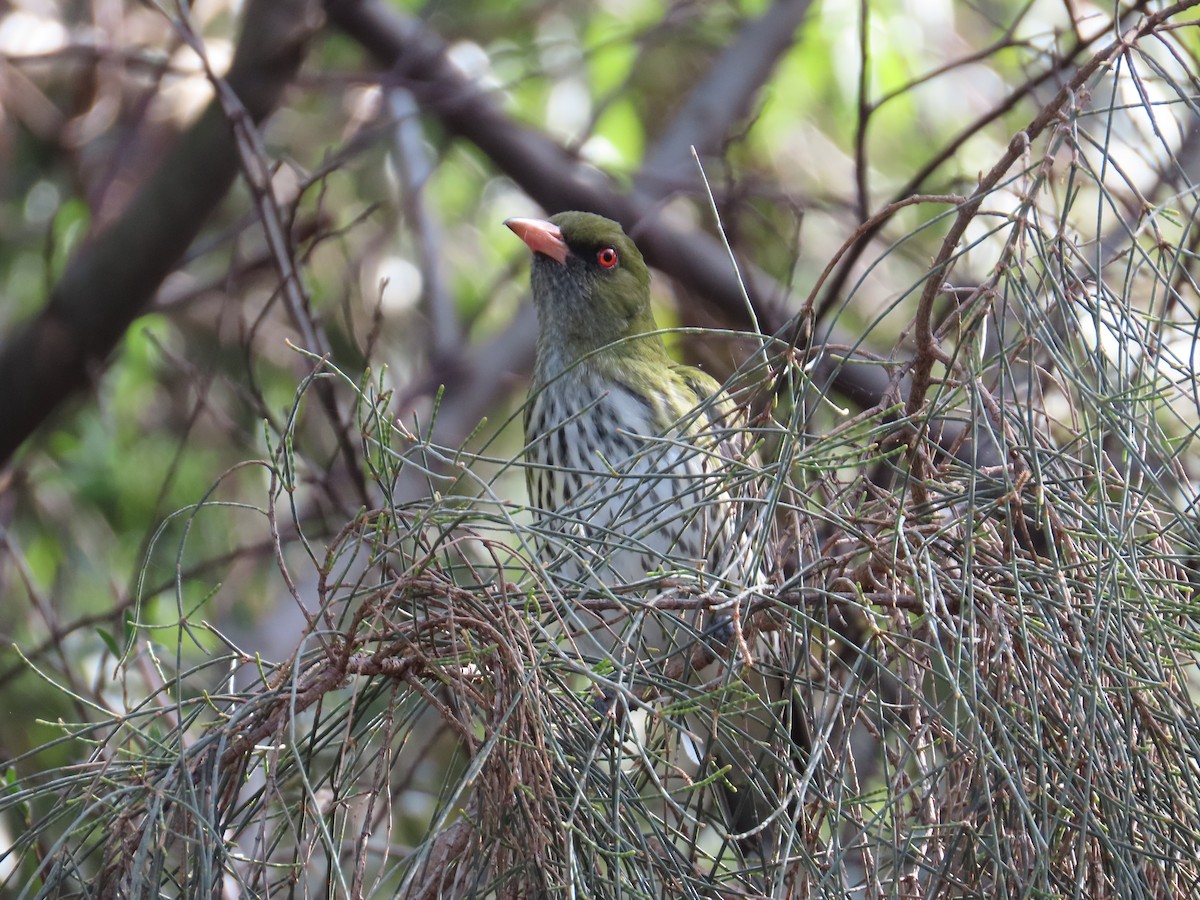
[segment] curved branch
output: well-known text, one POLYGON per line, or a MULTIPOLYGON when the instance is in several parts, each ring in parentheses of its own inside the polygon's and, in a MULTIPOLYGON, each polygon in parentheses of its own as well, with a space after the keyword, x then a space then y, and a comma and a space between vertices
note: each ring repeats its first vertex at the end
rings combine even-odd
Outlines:
MULTIPOLYGON (((937 170, 955 155, 967 141, 1017 107, 1020 102, 1031 96, 1044 85, 1062 77, 1089 48, 1117 30, 1121 22, 1144 11, 1151 0, 1138 0, 1132 6, 1122 11, 1116 21, 1108 22, 1085 38, 1076 31, 1076 43, 1051 66, 1030 78, 959 131, 892 196, 887 205, 895 204, 922 190, 937 170)), ((826 286, 824 296, 816 308, 815 321, 823 322, 839 301, 846 283, 862 255, 891 219, 891 215, 875 221, 872 227, 859 236, 826 286)), ((979 59, 979 54, 972 54, 954 63, 960 65, 979 59)), ((890 99, 890 95, 875 103, 874 110, 890 99)), ((1001 41, 986 51, 990 53, 1005 41, 1001 41)))

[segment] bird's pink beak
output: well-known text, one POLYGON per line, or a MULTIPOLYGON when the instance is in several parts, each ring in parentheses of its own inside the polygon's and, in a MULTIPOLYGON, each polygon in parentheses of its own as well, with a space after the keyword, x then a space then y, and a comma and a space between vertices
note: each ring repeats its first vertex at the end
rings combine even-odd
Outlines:
POLYGON ((565 265, 567 258, 568 248, 563 239, 560 229, 549 221, 526 218, 510 218, 503 223, 528 245, 531 250, 549 257, 565 265))

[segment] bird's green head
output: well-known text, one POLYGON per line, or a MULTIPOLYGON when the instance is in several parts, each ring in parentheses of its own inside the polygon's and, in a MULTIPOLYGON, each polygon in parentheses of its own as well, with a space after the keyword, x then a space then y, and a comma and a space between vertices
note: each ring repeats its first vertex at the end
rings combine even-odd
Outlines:
POLYGON ((652 333, 656 328, 650 305, 650 273, 639 250, 617 222, 592 213, 562 212, 547 220, 509 219, 506 223, 534 252, 530 281, 539 322, 539 364, 545 376, 555 374, 588 354, 620 341, 601 356, 667 359, 661 339, 652 333))

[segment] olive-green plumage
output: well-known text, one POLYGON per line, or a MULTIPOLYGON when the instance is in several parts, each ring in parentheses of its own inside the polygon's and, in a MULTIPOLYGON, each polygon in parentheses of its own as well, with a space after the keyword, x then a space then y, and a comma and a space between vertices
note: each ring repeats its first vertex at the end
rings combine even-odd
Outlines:
MULTIPOLYGON (((754 556, 752 508, 736 496, 746 496, 744 431, 735 427, 733 405, 712 378, 698 370, 671 362, 650 310, 650 274, 638 248, 615 221, 587 213, 564 212, 546 221, 515 218, 505 223, 534 250, 531 279, 538 320, 537 353, 526 416, 528 483, 544 555, 568 599, 580 591, 606 592, 629 606, 596 613, 594 605, 566 603, 563 613, 574 646, 585 659, 607 659, 616 666, 613 677, 633 686, 671 662, 688 659, 705 628, 720 633, 729 620, 645 607, 643 600, 657 593, 656 575, 672 574, 731 598, 761 586, 761 570, 754 556)), ((731 766, 730 782, 739 785, 731 825, 744 830, 770 812, 779 770, 761 764, 765 747, 777 743, 786 688, 780 675, 744 671, 738 709, 715 742, 716 759, 731 766)), ((710 711, 695 714, 701 746, 714 721, 710 711)), ((723 677, 715 666, 695 676, 704 680, 723 677)))
POLYGON ((685 570, 710 576, 737 575, 730 567, 745 561, 747 543, 738 539, 736 510, 721 497, 720 479, 729 474, 731 406, 713 379, 699 370, 671 362, 651 312, 649 271, 638 249, 616 222, 596 215, 566 211, 543 223, 517 219, 514 228, 535 250, 531 278, 539 325, 537 351, 526 421, 530 495, 548 533, 575 538, 559 548, 564 573, 578 580, 612 586, 640 581, 653 572, 685 570))

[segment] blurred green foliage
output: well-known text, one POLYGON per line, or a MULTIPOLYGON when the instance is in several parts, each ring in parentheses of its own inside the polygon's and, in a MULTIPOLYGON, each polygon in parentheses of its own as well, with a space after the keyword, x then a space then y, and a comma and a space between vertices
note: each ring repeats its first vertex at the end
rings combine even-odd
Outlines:
MULTIPOLYGON (((71 693, 124 703, 111 682, 118 655, 141 643, 184 667, 229 642, 247 653, 286 659, 289 631, 272 617, 296 606, 275 566, 284 558, 309 588, 320 577, 324 546, 362 505, 339 465, 333 426, 313 391, 297 403, 297 387, 316 370, 289 313, 247 189, 239 185, 225 201, 151 311, 137 321, 84 393, 60 409, 0 478, 0 759, 13 759, 59 735, 55 722, 84 716, 71 693), (277 551, 264 511, 272 489, 306 526, 277 551), (273 483, 264 461, 282 446, 293 456, 295 483, 273 483), (11 647, 21 647, 46 678, 34 674, 11 647), (187 632, 184 618, 211 624, 212 631, 187 632)), ((438 388, 478 363, 478 348, 509 328, 524 300, 524 250, 503 227, 504 218, 536 211, 518 187, 473 146, 420 119, 420 155, 432 170, 416 189, 402 182, 387 78, 373 68, 355 41, 328 29, 317 39, 298 82, 263 132, 307 301, 330 337, 332 360, 354 382, 367 371, 394 395, 402 421, 430 427, 438 388), (434 368, 430 283, 414 213, 418 201, 436 226, 435 259, 462 353, 446 371, 434 368)), ((865 98, 859 97, 859 4, 818 3, 744 117, 705 161, 735 251, 792 291, 773 300, 794 313, 828 262, 860 225, 858 184, 874 213, 957 135, 1075 44, 1064 6, 1011 0, 980 5, 870 0, 865 98)), ((0 11, 0 28, 26 15, 61 41, 35 62, 0 47, 29 90, 0 108, 0 327, 6 332, 38 311, 90 227, 115 217, 207 89, 166 16, 150 4, 118 4, 115 21, 94 22, 87 4, 16 4, 0 11), (112 46, 104 66, 88 48, 112 46)), ((426 21, 449 41, 454 60, 494 91, 514 118, 552 136, 625 186, 739 29, 770 2, 396 2, 391 6, 426 21)), ((946 206, 912 206, 891 220, 838 299, 838 323, 872 351, 885 355, 910 320, 919 286, 946 230, 946 206)), ((1007 250, 999 226, 1024 213, 1022 195, 1037 177, 1066 208, 1082 244, 1099 240, 1110 174, 1083 175, 1067 151, 1040 148, 976 231, 956 278, 982 280, 1007 250)), ((918 192, 968 192, 1048 96, 1033 91, 948 152, 918 192)), ((1150 148, 1157 123, 1104 121, 1129 97, 1114 89, 1112 101, 1070 123, 1094 132, 1129 169, 1128 210, 1164 160, 1150 148)), ((515 419, 525 373, 513 363, 476 439, 500 467, 521 448, 515 419)), ((1139 237, 1146 251, 1190 240, 1192 206, 1166 201, 1139 237)), ((198 27, 214 45, 234 39, 238 3, 193 3, 198 27)), ((660 280, 655 293, 663 324, 717 324, 702 319, 660 280)), ((88 751, 73 740, 16 763, 9 773, 63 765, 88 751)), ((1156 406, 1167 444, 1189 443, 1196 413, 1156 406)), ((706 199, 672 196, 661 201, 680 219, 712 231, 706 199)), ((511 469, 495 482, 500 501, 524 503, 522 474, 511 469)), ((416 493, 467 489, 432 476, 403 487, 416 493)), ((1161 314, 1162 298, 1152 284, 1134 320, 1161 314)), ((1165 119, 1180 111, 1181 100, 1167 90, 1155 98, 1165 119)), ((345 410, 355 394, 346 383, 325 374, 345 410)), ((1179 63, 1131 54, 1144 72, 1179 63)), ((1184 48, 1200 51, 1193 27, 1171 36, 1184 48)), ((1174 150, 1182 136, 1168 127, 1161 143, 1174 150)))
MULTIPOLYGON (((307 361, 286 347, 296 339, 274 288, 269 260, 240 273, 238 267, 265 252, 239 188, 208 228, 174 286, 196 293, 137 322, 87 395, 74 401, 21 453, 7 527, 30 583, 6 568, 7 639, 28 647, 45 638, 46 621, 29 611, 34 593, 55 610, 57 625, 110 607, 129 608, 143 579, 155 584, 173 567, 185 525, 171 519, 148 560, 149 541, 169 513, 194 505, 224 476, 218 496, 252 502, 264 483, 260 473, 221 474, 265 452, 263 433, 278 430, 307 361)), ((558 135, 617 177, 630 177, 671 116, 744 22, 768 8, 768 3, 633 4, 614 0, 598 4, 397 4, 441 28, 464 65, 479 66, 515 116, 558 135)), ((375 315, 384 319, 374 364, 393 364, 398 388, 419 371, 426 318, 417 306, 379 307, 381 261, 393 254, 417 258, 401 203, 387 116, 380 113, 381 93, 355 42, 331 30, 317 41, 299 84, 264 132, 281 171, 300 191, 294 220, 315 220, 322 235, 302 273, 308 296, 332 335, 340 363, 361 366, 375 315)), ((802 295, 849 232, 859 64, 857 7, 817 3, 725 152, 728 166, 708 161, 721 192, 753 201, 726 210, 727 228, 762 267, 802 295)), ((114 216, 139 173, 178 126, 171 109, 155 98, 155 71, 143 64, 115 68, 115 82, 97 83, 89 66, 65 54, 22 68, 65 123, 77 122, 83 142, 78 155, 11 115, 0 132, 4 162, 0 270, 6 327, 35 312, 94 218, 114 216), (108 128, 83 127, 110 106, 108 128), (128 162, 119 153, 126 141, 140 148, 128 162)), ((892 0, 869 4, 869 98, 902 91, 871 114, 866 142, 871 200, 877 203, 926 161, 930 149, 957 132, 1035 63, 1054 36, 1061 10, 1026 12, 1020 30, 1032 41, 998 50, 978 63, 903 92, 910 80, 999 39, 1025 4, 990 4, 988 13, 943 4, 922 10, 892 0)), ((508 278, 521 253, 499 223, 523 205, 518 193, 474 148, 423 123, 433 171, 421 194, 443 228, 438 257, 456 313, 471 341, 487 339, 510 321, 522 293, 508 278)), ((916 280, 939 233, 936 228, 911 240, 868 275, 842 319, 853 329, 861 308, 868 317, 916 280)), ((1034 108, 1023 102, 941 167, 929 189, 949 190, 970 179, 1034 108)), ((166 17, 145 7, 127 12, 131 55, 179 65, 185 60, 166 17)), ((204 527, 188 536, 184 567, 262 539, 260 521, 245 528, 204 527)), ((196 6, 195 19, 213 41, 233 39, 237 16, 215 0, 196 6)), ((309 461, 319 468, 334 452, 319 416, 306 409, 298 437, 313 443, 309 461)), ((80 10, 62 10, 56 24, 68 42, 90 25, 80 10)), ((203 78, 180 68, 160 83, 203 92, 203 78)), ((939 211, 916 207, 892 223, 897 236, 939 211)), ((242 608, 216 591, 215 608, 242 608)))

